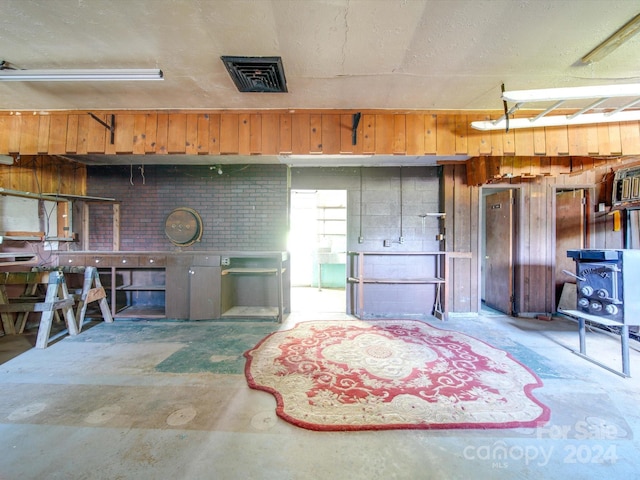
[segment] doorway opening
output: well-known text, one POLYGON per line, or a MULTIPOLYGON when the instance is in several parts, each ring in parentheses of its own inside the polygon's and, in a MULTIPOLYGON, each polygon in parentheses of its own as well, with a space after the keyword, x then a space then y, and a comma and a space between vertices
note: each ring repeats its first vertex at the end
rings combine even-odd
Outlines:
POLYGON ((481 212, 482 217, 481 254, 481 308, 484 314, 502 314, 513 315, 516 311, 515 296, 515 249, 516 197, 514 189, 483 189, 481 212))
POLYGON ((290 206, 290 228, 288 246, 291 256, 291 312, 338 313, 346 313, 346 261, 347 239, 347 190, 292 190, 290 206))

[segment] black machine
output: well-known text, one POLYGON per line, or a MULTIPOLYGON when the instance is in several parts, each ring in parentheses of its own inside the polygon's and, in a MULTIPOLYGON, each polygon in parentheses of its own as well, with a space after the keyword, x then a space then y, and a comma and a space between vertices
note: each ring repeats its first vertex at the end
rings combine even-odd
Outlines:
POLYGON ((578 318, 580 327, 580 354, 593 362, 591 358, 586 357, 585 334, 585 320, 609 326, 621 327, 623 376, 629 376, 629 353, 628 348, 629 326, 640 326, 640 250, 622 249, 611 249, 595 250, 568 250, 566 255, 575 261, 576 267, 577 295, 576 310, 566 310, 562 312, 578 318))

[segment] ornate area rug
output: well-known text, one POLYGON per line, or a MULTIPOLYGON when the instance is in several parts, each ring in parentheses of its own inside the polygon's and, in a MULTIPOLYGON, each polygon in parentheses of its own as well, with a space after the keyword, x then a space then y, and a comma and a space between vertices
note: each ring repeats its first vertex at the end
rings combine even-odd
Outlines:
POLYGON ((285 420, 307 429, 328 431, 394 429, 494 428, 536 427, 549 420, 549 409, 531 395, 531 391, 543 384, 536 375, 505 352, 464 334, 438 329, 420 321, 400 320, 364 322, 347 320, 303 322, 288 330, 272 333, 245 354, 246 360, 245 373, 250 387, 272 393, 277 398, 277 414, 285 420))

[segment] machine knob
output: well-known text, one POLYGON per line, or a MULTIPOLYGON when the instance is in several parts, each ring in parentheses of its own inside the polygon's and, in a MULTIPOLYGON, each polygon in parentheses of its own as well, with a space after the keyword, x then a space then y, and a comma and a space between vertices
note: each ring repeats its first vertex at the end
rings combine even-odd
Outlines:
POLYGON ((603 308, 603 306, 600 302, 594 301, 593 300, 590 305, 591 310, 595 312, 601 312, 603 308))
POLYGON ((619 310, 617 306, 612 304, 608 304, 605 308, 606 313, 610 315, 615 315, 617 314, 619 310))
POLYGON ((607 290, 605 289, 599 289, 598 291, 597 289, 596 295, 600 298, 609 298, 609 295, 607 290))
POLYGON ((578 302, 578 306, 583 308, 587 308, 588 307, 590 302, 589 301, 587 298, 580 298, 578 302))
POLYGON ((581 293, 585 296, 590 296, 592 295, 594 291, 592 287, 588 285, 587 286, 583 286, 581 289, 581 293))

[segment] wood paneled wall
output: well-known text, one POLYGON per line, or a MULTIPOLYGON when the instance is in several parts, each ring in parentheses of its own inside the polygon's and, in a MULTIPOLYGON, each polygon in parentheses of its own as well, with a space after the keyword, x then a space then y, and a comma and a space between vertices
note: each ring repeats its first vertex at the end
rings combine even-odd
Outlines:
POLYGON ((0 187, 5 189, 38 194, 53 194, 86 195, 86 166, 65 159, 47 156, 21 156, 15 160, 14 165, 0 165, 0 187))
POLYGON ((613 215, 597 211, 596 206, 600 201, 610 205, 611 195, 609 178, 611 174, 612 162, 595 168, 570 175, 544 176, 529 179, 520 177, 496 179, 493 185, 484 187, 468 186, 465 168, 461 165, 444 165, 443 170, 443 186, 447 250, 452 251, 472 251, 472 260, 456 259, 452 267, 450 292, 456 292, 449 300, 452 312, 476 312, 480 302, 480 293, 481 227, 479 220, 483 188, 514 188, 516 192, 517 215, 515 239, 516 301, 518 313, 534 313, 555 312, 554 298, 555 278, 555 196, 558 189, 585 188, 591 190, 586 207, 587 217, 587 248, 624 248, 623 232, 613 230, 613 215))
POLYGON ((480 185, 493 182, 497 180, 514 178, 531 179, 541 176, 578 175, 584 172, 595 170, 603 167, 618 168, 633 157, 622 158, 618 157, 587 157, 577 156, 547 157, 529 156, 525 157, 515 156, 492 157, 488 156, 474 157, 466 161, 467 171, 467 184, 472 185, 480 185))
POLYGON ((346 154, 470 156, 475 157, 499 156, 528 157, 604 156, 640 154, 640 122, 630 122, 568 127, 482 132, 470 128, 471 121, 495 118, 500 114, 467 114, 447 112, 409 112, 399 113, 364 111, 357 130, 357 144, 352 146, 352 124, 354 111, 303 111, 293 113, 286 111, 224 112, 100 112, 95 115, 110 125, 112 113, 115 119, 114 142, 109 131, 85 111, 36 113, 18 112, 0 112, 0 154, 19 153, 25 155, 48 154, 205 154, 209 155, 346 154))

